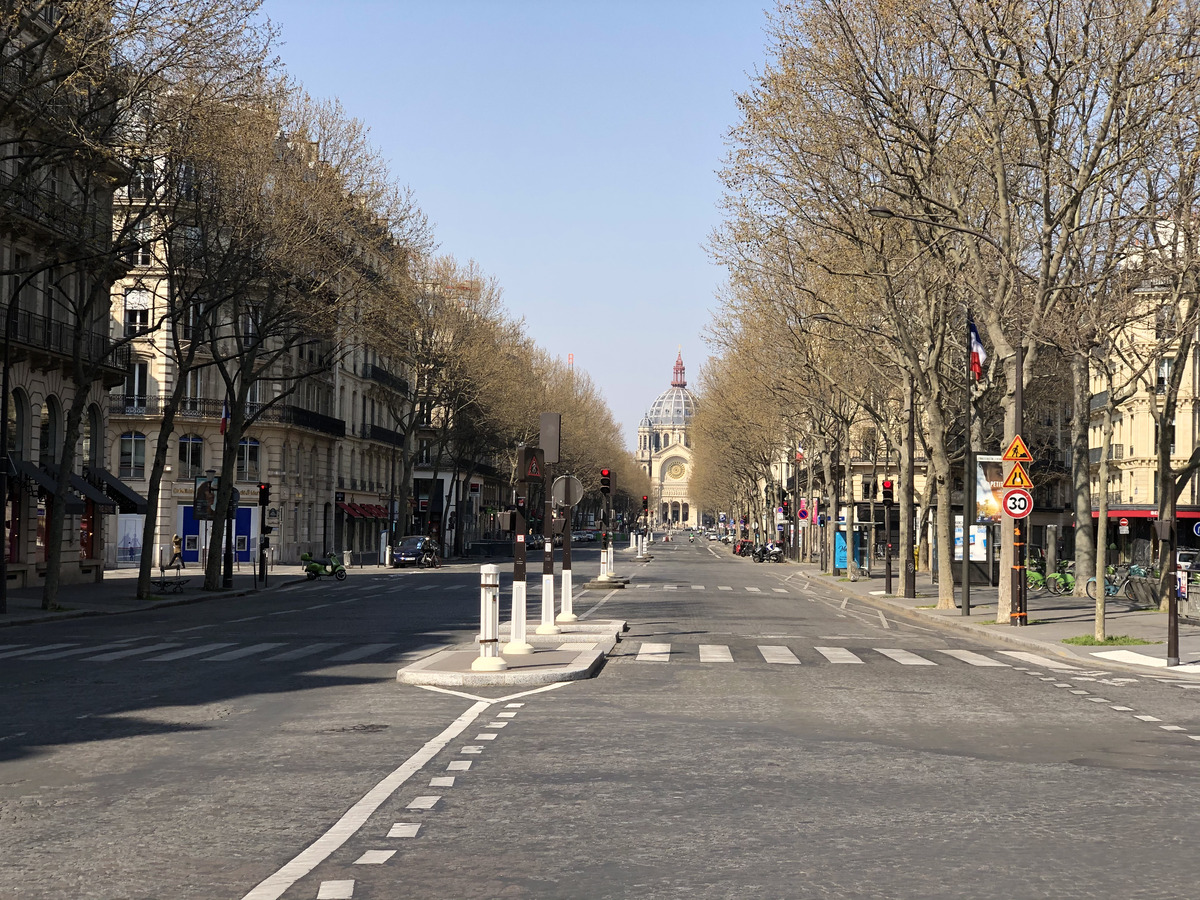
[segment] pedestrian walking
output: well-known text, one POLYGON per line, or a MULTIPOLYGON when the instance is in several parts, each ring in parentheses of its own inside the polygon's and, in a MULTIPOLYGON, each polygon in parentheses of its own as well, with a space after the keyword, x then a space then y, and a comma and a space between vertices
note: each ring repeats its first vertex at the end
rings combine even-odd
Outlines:
POLYGON ((182 539, 178 534, 174 534, 172 541, 172 556, 166 568, 171 568, 177 565, 181 569, 185 567, 182 558, 182 539))

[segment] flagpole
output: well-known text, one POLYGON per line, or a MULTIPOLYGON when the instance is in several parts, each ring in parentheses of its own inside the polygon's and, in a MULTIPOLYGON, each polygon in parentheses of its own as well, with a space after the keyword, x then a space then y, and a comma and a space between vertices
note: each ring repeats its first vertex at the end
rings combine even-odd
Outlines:
POLYGON ((971 606, 970 567, 970 547, 971 525, 974 519, 975 480, 974 454, 972 444, 972 377, 974 373, 974 340, 971 313, 968 305, 966 311, 967 332, 965 419, 966 424, 965 431, 962 531, 962 573, 961 616, 970 616, 971 606))

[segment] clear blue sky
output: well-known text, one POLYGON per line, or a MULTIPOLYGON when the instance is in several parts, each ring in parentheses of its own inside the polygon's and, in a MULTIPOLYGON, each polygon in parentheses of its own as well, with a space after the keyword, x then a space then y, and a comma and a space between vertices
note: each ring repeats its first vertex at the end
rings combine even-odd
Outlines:
POLYGON ((265 11, 280 29, 284 64, 314 97, 339 97, 348 112, 370 126, 372 138, 433 222, 440 251, 476 261, 503 286, 506 308, 527 320, 528 331, 542 347, 592 375, 633 447, 638 419, 668 385, 679 345, 692 384, 707 353, 702 336, 725 276, 704 251, 707 236, 720 221, 718 177, 727 129, 736 122, 735 92, 746 89, 765 56, 765 0, 344 0, 265 0, 265 11))

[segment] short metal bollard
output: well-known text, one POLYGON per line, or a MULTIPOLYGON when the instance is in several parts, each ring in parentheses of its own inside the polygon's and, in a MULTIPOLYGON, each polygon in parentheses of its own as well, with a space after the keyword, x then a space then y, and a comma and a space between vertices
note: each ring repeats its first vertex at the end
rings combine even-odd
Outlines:
POLYGON ((472 671, 500 671, 508 669, 507 662, 500 656, 499 643, 499 614, 500 576, 499 567, 495 565, 482 565, 480 569, 481 579, 480 583, 481 623, 479 640, 480 646, 480 656, 472 662, 472 671))

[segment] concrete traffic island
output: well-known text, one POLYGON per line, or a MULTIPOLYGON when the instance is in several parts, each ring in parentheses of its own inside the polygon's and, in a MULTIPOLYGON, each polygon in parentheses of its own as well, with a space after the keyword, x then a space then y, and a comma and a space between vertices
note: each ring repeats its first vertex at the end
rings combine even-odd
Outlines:
MULTIPOLYGON (((615 644, 620 638, 621 634, 630 628, 624 620, 593 620, 577 621, 573 623, 560 625, 560 632, 556 634, 548 634, 526 633, 525 639, 529 644, 539 647, 556 646, 565 642, 590 642, 608 640, 615 644)), ((499 630, 502 636, 511 632, 511 623, 502 623, 499 630)))
POLYGON ((507 668, 496 671, 480 671, 472 668, 474 661, 480 658, 479 649, 466 645, 442 650, 397 671, 397 681, 402 684, 448 687, 463 686, 535 686, 552 683, 586 679, 594 676, 608 653, 615 647, 616 639, 594 631, 589 638, 585 635, 529 635, 530 640, 554 638, 553 643, 537 647, 532 653, 500 654, 507 668))

